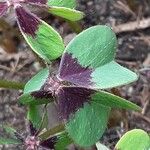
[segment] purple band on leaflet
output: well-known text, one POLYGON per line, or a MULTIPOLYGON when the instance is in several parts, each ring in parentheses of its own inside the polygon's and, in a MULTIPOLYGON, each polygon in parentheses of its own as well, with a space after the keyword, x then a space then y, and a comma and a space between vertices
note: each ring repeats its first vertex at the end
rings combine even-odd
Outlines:
POLYGON ((30 135, 33 136, 36 134, 37 130, 34 126, 32 122, 29 120, 29 127, 30 135))
POLYGON ((38 91, 32 92, 31 95, 32 96, 36 98, 42 99, 43 98, 48 99, 52 98, 52 92, 50 91, 40 90, 38 91))
POLYGON ((30 35, 30 36, 34 37, 36 36, 36 32, 38 29, 38 25, 39 27, 40 21, 31 13, 26 11, 23 7, 19 6, 17 6, 15 10, 16 10, 16 13, 19 25, 23 33, 24 32, 26 34, 30 35))
POLYGON ((0 2, 0 17, 4 15, 7 11, 8 10, 8 6, 6 2, 0 2))
POLYGON ((81 86, 87 87, 93 84, 91 81, 91 74, 93 71, 93 70, 86 67, 86 68, 81 66, 75 57, 74 59, 71 54, 68 54, 67 52, 65 53, 64 54, 60 65, 59 74, 58 76, 63 80, 66 80, 74 84, 81 86))
POLYGON ((28 2, 35 4, 46 4, 47 2, 47 0, 25 0, 28 2))
POLYGON ((55 136, 53 137, 52 137, 46 140, 41 142, 40 145, 41 146, 46 148, 53 149, 55 148, 55 145, 57 141, 57 137, 55 136))
POLYGON ((62 118, 63 119, 64 119, 68 120, 71 114, 74 114, 76 111, 84 106, 84 102, 85 103, 90 101, 90 97, 92 93, 93 95, 95 91, 93 90, 88 89, 84 88, 76 87, 62 87, 59 91, 57 96, 57 100, 58 108, 60 114, 62 118))

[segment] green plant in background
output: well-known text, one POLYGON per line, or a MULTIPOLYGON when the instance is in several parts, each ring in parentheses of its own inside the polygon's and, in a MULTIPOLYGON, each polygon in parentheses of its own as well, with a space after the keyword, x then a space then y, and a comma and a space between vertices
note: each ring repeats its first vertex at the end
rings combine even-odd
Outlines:
POLYGON ((130 131, 129 131, 125 134, 124 134, 117 144, 115 148, 117 149, 115 150, 134 150, 132 149, 141 150, 150 150, 150 136, 144 131, 140 129, 135 129, 130 131))
MULTIPOLYGON (((138 129, 134 129, 130 131, 129 131, 123 135, 116 145, 114 149, 115 150, 150 150, 150 137, 144 130, 138 129)), ((96 145, 98 150, 109 150, 109 148, 108 148, 102 144, 98 143, 96 145)))

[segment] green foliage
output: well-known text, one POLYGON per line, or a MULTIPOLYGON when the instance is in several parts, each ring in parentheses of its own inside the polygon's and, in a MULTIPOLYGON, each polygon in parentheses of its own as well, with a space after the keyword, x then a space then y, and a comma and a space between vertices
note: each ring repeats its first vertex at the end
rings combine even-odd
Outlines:
POLYGON ((63 41, 61 37, 58 33, 57 31, 56 31, 49 25, 43 21, 39 19, 40 23, 40 24, 37 31, 36 32, 36 36, 34 39, 32 36, 28 35, 23 32, 22 33, 24 37, 35 53, 36 52, 39 56, 39 57, 43 58, 45 61, 49 63, 52 59, 53 60, 59 57, 60 57, 64 49, 64 45, 63 41))
POLYGON ((36 98, 29 93, 25 94, 24 94, 19 98, 19 102, 24 105, 39 105, 46 104, 50 103, 51 99, 50 101, 50 97, 49 99, 45 98, 36 98))
POLYGON ((98 25, 90 28, 84 31, 75 37, 68 45, 65 50, 65 51, 73 56, 73 58, 76 58, 78 63, 83 67, 93 69, 93 73, 91 74, 92 80, 91 78, 91 82, 95 82, 92 88, 97 89, 105 89, 123 85, 128 84, 133 81, 137 80, 137 75, 129 70, 121 66, 117 63, 114 61, 116 51, 117 43, 116 36, 115 34, 109 27, 105 26, 98 25))
MULTIPOLYGON (((90 103, 84 103, 84 107, 78 109, 69 119, 66 123, 66 130, 75 143, 81 146, 86 147, 90 146, 96 143, 100 138, 103 134, 106 128, 110 110, 112 108, 120 108, 138 111, 140 111, 140 107, 124 99, 109 93, 102 91, 98 91, 98 89, 102 89, 109 88, 125 84, 132 82, 137 79, 137 75, 129 70, 121 66, 114 60, 115 56, 116 46, 116 37, 112 30, 106 26, 96 26, 88 29, 84 31, 72 40, 65 50, 65 54, 67 52, 77 59, 78 63, 83 67, 92 69, 91 80, 92 86, 90 85, 89 89, 96 89, 94 93, 91 97, 90 103)), ((48 69, 43 69, 36 75, 26 84, 24 92, 25 94, 21 96, 20 101, 22 104, 29 105, 28 118, 37 128, 41 119, 39 109, 36 105, 45 104, 51 102, 50 99, 40 98, 34 97, 30 92, 40 91, 41 87, 44 86, 46 80, 49 76, 49 72, 48 69)))
MULTIPOLYGON (((20 97, 19 101, 24 104, 30 104, 28 108, 28 114, 27 116, 28 120, 32 122, 34 126, 34 127, 39 128, 41 121, 42 117, 40 113, 40 111, 41 107, 39 106, 32 105, 35 104, 37 105, 37 102, 39 105, 39 100, 30 95, 31 92, 35 91, 40 90, 40 89, 46 80, 49 74, 49 70, 46 68, 44 69, 43 69, 33 77, 31 78, 33 79, 29 80, 25 86, 24 90, 24 94, 20 97)), ((44 104, 43 103, 43 99, 40 99, 40 103, 44 104)), ((46 99, 44 99, 44 103, 46 102, 47 104, 48 100, 46 99)))
POLYGON ((48 3, 46 3, 50 6, 64 7, 73 9, 74 8, 76 7, 76 0, 48 0, 48 3))
POLYGON ((109 117, 110 108, 93 102, 90 103, 92 104, 85 104, 84 107, 79 109, 75 114, 73 118, 70 118, 69 122, 66 125, 66 129, 70 136, 76 144, 77 144, 83 147, 87 147, 92 145, 100 139, 104 132, 106 128, 108 119, 109 117))
POLYGON ((49 10, 50 13, 54 15, 56 15, 71 21, 76 21, 80 20, 84 17, 84 13, 73 9, 62 7, 50 7, 49 10))
MULTIPOLYGON (((74 75, 78 75, 77 82, 84 71, 91 71, 90 78, 86 79, 87 84, 76 83, 76 79, 72 77, 72 80, 60 78, 56 75, 59 82, 51 81, 48 68, 43 69, 37 74, 25 85, 24 94, 20 97, 19 101, 23 104, 28 106, 28 112, 27 119, 32 123, 36 130, 41 129, 41 120, 42 122, 41 110, 42 106, 37 105, 47 104, 54 100, 56 106, 59 102, 57 100, 58 94, 63 88, 61 87, 66 87, 66 80, 76 87, 73 94, 69 97, 67 91, 64 95, 60 93, 60 99, 67 98, 69 105, 65 104, 67 106, 75 105, 79 106, 74 111, 74 107, 72 107, 73 111, 62 110, 67 112, 69 117, 63 120, 63 124, 65 124, 65 128, 67 133, 57 134, 57 141, 54 145, 56 150, 63 150, 69 144, 73 142, 82 147, 89 147, 95 144, 102 136, 106 129, 111 108, 127 109, 131 110, 140 111, 140 107, 124 99, 107 92, 101 91, 101 89, 105 89, 127 84, 137 80, 137 75, 131 71, 123 67, 116 62, 115 61, 115 56, 117 44, 116 35, 108 26, 98 26, 92 27, 84 31, 75 37, 68 45, 65 50, 62 60, 64 59, 66 53, 71 56, 70 61, 74 61, 71 69, 78 72, 74 75), (76 94, 83 98, 83 105, 71 103, 70 101, 74 96, 76 99, 76 94), (77 89, 82 88, 90 93, 87 99, 84 100, 84 96, 77 89), (46 93, 47 91, 53 96, 47 97, 46 93), (45 84, 51 86, 45 90, 45 84), (74 67, 75 63, 77 63, 78 67, 74 67), (78 73, 80 67, 82 71, 78 73), (61 83, 57 88, 57 84, 61 83)), ((24 37, 35 52, 48 63, 62 55, 64 48, 63 42, 58 33, 47 24, 39 19, 40 23, 34 37, 23 32, 24 37)), ((55 1, 48 1, 48 4, 54 6, 48 9, 51 13, 65 18, 74 21, 81 19, 83 17, 83 13, 74 10, 75 5, 74 1, 63 1, 57 0, 55 1)), ((138 130, 130 135, 130 133, 125 134, 116 146, 116 149, 121 150, 127 150, 123 148, 128 146, 128 150, 133 149, 132 145, 128 144, 127 140, 131 141, 135 144, 138 144, 141 139, 138 137, 143 137, 144 140, 139 150, 149 148, 149 136, 138 130)), ((19 142, 14 139, 0 139, 0 143, 5 144, 19 142)), ((108 150, 105 146, 98 144, 98 149, 108 150)), ((66 70, 71 72, 71 70, 67 70, 70 63, 63 62, 66 70)), ((12 128, 7 128, 7 132, 13 132, 12 128)), ((42 125, 42 129, 46 126, 46 122, 42 125)), ((50 138, 56 134, 46 137, 50 138)), ((70 88, 69 83, 66 88, 70 88)), ((52 130, 47 130, 45 134, 52 130)))
POLYGON ((109 92, 99 91, 101 92, 96 92, 96 93, 92 95, 92 101, 102 105, 107 106, 112 108, 116 108, 125 109, 139 111, 141 110, 141 108, 135 104, 133 104, 133 103, 126 100, 118 96, 108 93, 109 92))
POLYGON ((34 128, 39 129, 41 122, 42 118, 41 111, 40 112, 41 107, 34 105, 30 105, 28 106, 27 119, 30 120, 28 121, 32 123, 34 128))
POLYGON ((41 86, 42 87, 46 80, 49 74, 49 72, 48 68, 44 68, 46 69, 43 69, 40 71, 27 82, 24 89, 24 93, 26 94, 27 93, 31 93, 31 92, 40 90, 41 86))
POLYGON ((117 150, 134 150, 136 147, 136 150, 149 150, 150 148, 150 136, 144 131, 140 129, 135 129, 133 130, 132 130, 123 135, 122 137, 117 144, 115 148, 117 150))

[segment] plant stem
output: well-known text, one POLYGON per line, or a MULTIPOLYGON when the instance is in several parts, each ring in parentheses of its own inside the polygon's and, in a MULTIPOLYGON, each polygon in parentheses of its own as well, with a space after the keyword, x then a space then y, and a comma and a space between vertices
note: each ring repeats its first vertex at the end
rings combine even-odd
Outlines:
POLYGON ((62 124, 60 125, 59 125, 51 129, 50 129, 42 134, 38 136, 43 140, 45 140, 51 136, 59 132, 61 132, 65 130, 64 125, 62 124))
POLYGON ((18 82, 6 80, 0 80, 0 88, 6 88, 11 89, 20 90, 24 89, 25 83, 18 82))

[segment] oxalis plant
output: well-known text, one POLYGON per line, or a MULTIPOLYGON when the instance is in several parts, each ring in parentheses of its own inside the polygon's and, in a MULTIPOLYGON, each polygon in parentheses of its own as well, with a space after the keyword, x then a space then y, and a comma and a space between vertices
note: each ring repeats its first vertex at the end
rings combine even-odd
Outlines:
POLYGON ((92 27, 82 32, 73 39, 65 48, 62 39, 58 33, 47 24, 22 6, 24 3, 39 6, 51 13, 73 21, 79 20, 83 17, 83 13, 75 10, 75 1, 67 0, 62 1, 60 0, 12 0, 0 3, 0 15, 3 16, 11 5, 14 9, 19 27, 25 39, 34 51, 48 64, 62 55, 61 61, 58 71, 52 72, 52 65, 43 69, 28 82, 25 86, 22 96, 19 97, 18 101, 22 104, 28 107, 28 116, 27 114, 28 126, 23 133, 27 134, 21 134, 11 127, 3 125, 3 129, 10 135, 10 138, 0 137, 0 144, 18 144, 23 146, 27 150, 50 149, 61 150, 65 150, 67 146, 73 143, 78 146, 84 148, 94 146, 100 139, 106 129, 109 117, 109 114, 112 108, 126 109, 131 110, 140 111, 140 107, 122 98, 107 92, 106 90, 115 87, 125 85, 137 80, 137 75, 131 71, 123 67, 116 62, 115 61, 115 55, 117 44, 116 37, 114 33, 109 27, 100 25, 92 27), (52 117, 60 120, 59 124, 52 127, 48 125, 49 113, 53 113, 51 109, 48 111, 48 106, 54 104, 55 111, 59 114, 52 117))
POLYGON ((107 92, 104 90, 114 87, 127 84, 136 80, 137 80, 137 75, 131 71, 121 66, 114 60, 117 44, 115 33, 108 27, 99 25, 90 28, 82 32, 73 39, 66 47, 61 60, 57 73, 50 73, 48 68, 43 69, 27 83, 24 89, 24 94, 19 99, 20 103, 28 106, 28 116, 30 131, 26 137, 16 136, 16 140, 25 145, 27 150, 35 150, 42 147, 43 148, 62 150, 66 148, 71 142, 81 147, 89 147, 95 144, 102 136, 106 129, 111 108, 119 108, 140 111, 140 108, 136 105, 122 98, 107 92), (47 112, 46 108, 49 103, 54 103, 59 119, 61 119, 61 123, 52 129, 48 129, 46 124, 47 112), (43 105, 44 114, 41 118, 39 112, 40 108, 39 105, 43 105))

